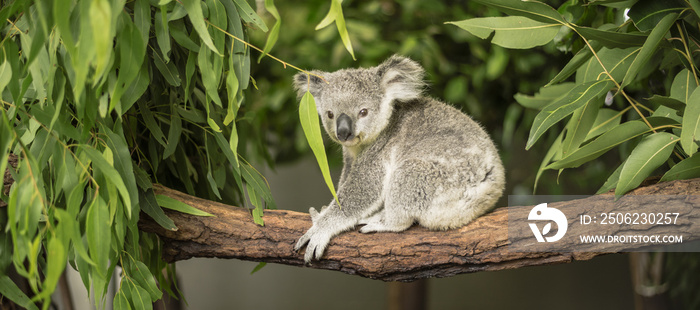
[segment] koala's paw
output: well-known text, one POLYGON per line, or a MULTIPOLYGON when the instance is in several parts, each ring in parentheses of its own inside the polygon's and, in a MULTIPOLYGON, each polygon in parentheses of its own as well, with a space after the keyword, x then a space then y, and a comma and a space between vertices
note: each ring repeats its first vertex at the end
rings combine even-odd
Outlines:
POLYGON ((328 233, 321 230, 316 227, 312 227, 299 239, 294 249, 298 251, 306 244, 306 249, 305 253, 304 258, 305 263, 309 264, 312 259, 320 260, 331 239, 331 234, 328 233))
POLYGON ((320 213, 321 212, 323 212, 324 208, 325 210, 327 206, 322 206, 321 211, 317 211, 314 207, 312 207, 309 209, 309 213, 311 217, 312 221, 312 223, 316 223, 317 219, 320 217, 320 213))
POLYGON ((364 225, 359 231, 362 233, 369 233, 386 231, 388 230, 382 223, 377 221, 378 222, 369 222, 364 225))

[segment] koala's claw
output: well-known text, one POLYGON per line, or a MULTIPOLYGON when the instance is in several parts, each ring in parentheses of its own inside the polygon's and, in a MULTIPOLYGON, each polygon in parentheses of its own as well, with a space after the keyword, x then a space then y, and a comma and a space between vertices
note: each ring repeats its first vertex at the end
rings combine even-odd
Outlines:
POLYGON ((309 264, 313 259, 320 260, 324 253, 330 241, 330 235, 326 233, 320 232, 313 227, 300 238, 294 248, 296 252, 306 245, 306 250, 304 254, 304 260, 306 264, 309 264))

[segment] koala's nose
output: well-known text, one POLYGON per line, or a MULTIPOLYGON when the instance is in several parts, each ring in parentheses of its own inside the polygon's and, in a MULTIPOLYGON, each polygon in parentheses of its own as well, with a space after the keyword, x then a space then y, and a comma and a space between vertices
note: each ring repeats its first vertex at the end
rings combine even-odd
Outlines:
POLYGON ((350 117, 346 114, 342 114, 337 118, 336 128, 337 138, 341 141, 347 141, 354 138, 353 133, 352 121, 350 117))

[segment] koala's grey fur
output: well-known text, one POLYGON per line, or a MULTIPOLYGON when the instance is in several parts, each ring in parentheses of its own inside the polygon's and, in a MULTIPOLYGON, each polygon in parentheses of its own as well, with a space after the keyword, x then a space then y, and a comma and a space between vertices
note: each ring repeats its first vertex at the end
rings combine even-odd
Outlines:
POLYGON ((341 207, 333 200, 319 212, 310 207, 313 225, 297 242, 294 250, 298 250, 308 243, 304 258, 306 262, 321 258, 331 238, 360 224, 365 224, 359 232, 404 231, 415 222, 430 229, 441 230, 456 228, 464 225, 491 209, 503 193, 505 181, 504 170, 496 148, 486 132, 472 119, 458 110, 432 98, 422 96, 424 70, 419 64, 407 58, 395 55, 376 67, 340 70, 332 73, 316 71, 311 72, 323 76, 327 83, 319 78, 300 73, 295 76, 295 86, 300 97, 308 90, 315 97, 318 111, 324 127, 330 138, 343 146, 344 164, 337 191, 341 207))

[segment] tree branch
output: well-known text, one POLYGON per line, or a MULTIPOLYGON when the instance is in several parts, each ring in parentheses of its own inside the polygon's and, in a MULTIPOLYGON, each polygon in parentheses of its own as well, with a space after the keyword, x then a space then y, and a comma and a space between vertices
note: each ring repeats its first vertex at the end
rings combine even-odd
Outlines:
MULTIPOLYGON (((533 252, 516 252, 508 249, 508 216, 526 220, 532 206, 500 208, 459 229, 435 232, 416 225, 403 233, 360 234, 356 229, 333 238, 322 260, 312 262, 311 268, 334 270, 387 281, 409 281, 430 277, 444 277, 465 273, 587 260, 602 254, 619 251, 609 244, 576 244, 567 241, 562 247, 569 253, 533 252)), ((176 223, 177 231, 165 230, 144 214, 139 224, 142 230, 158 234, 163 239, 164 259, 171 262, 196 257, 208 257, 229 258, 303 266, 303 255, 294 251, 293 247, 297 240, 311 225, 309 214, 282 210, 264 210, 265 227, 254 224, 249 210, 230 206, 198 198, 158 185, 155 193, 168 196, 215 215, 217 217, 200 217, 166 210, 167 215, 176 223)), ((665 199, 661 196, 648 196, 663 199, 649 202, 665 209, 679 202, 685 207, 680 216, 684 225, 672 226, 655 226, 646 233, 661 234, 682 232, 691 236, 684 238, 683 242, 700 239, 699 225, 686 225, 700 222, 700 218, 690 212, 700 207, 700 196, 689 196, 682 200, 665 199)), ((694 179, 661 183, 636 189, 627 195, 700 195, 700 179, 694 179)), ((613 196, 607 195, 576 200, 556 205, 560 210, 591 210, 592 206, 609 204, 613 196)), ((610 229, 599 233, 634 233, 636 228, 609 224, 610 229)), ((581 225, 570 225, 577 220, 568 215, 570 223, 567 235, 582 233, 581 225)), ((625 207, 616 206, 615 212, 625 211, 616 208, 628 208, 631 213, 639 204, 625 207)), ((629 245, 628 250, 642 245, 629 245)))
MULTIPOLYGON (((537 251, 543 245, 533 241, 532 233, 515 234, 526 237, 508 239, 509 228, 523 227, 532 206, 499 208, 462 228, 436 232, 416 225, 402 233, 361 234, 356 230, 342 234, 332 240, 322 260, 312 262, 311 268, 334 270, 387 281, 410 281, 431 277, 446 277, 458 274, 570 262, 577 260, 588 260, 598 255, 620 251, 620 244, 602 243, 584 244, 564 238, 556 245, 566 253, 537 251), (515 245, 524 245, 528 251, 514 251, 515 245)), ((294 252, 293 247, 297 240, 311 225, 309 214, 282 210, 264 210, 265 227, 255 224, 249 210, 195 197, 155 184, 155 192, 181 201, 216 216, 203 217, 165 210, 178 228, 176 232, 164 229, 143 212, 140 217, 139 227, 144 231, 158 234, 163 242, 163 258, 170 262, 197 257, 229 258, 303 266, 303 253, 294 252)), ((653 212, 679 212, 678 225, 653 225, 649 227, 630 225, 597 225, 596 234, 609 234, 684 235, 683 243, 700 240, 700 185, 700 178, 660 183, 638 188, 624 197, 643 197, 628 204, 614 204, 612 195, 602 195, 549 205, 565 212, 569 221, 567 237, 590 233, 590 228, 575 224, 583 212, 594 210, 608 210, 612 212, 635 212, 641 210, 656 210, 653 212)), ((13 181, 10 174, 5 172, 2 189, 6 193, 13 181)), ((638 249, 646 244, 631 244, 625 250, 638 249)), ((16 167, 17 159, 13 154, 9 159, 11 166, 16 167)), ((7 205, 0 200, 0 208, 7 205)))

